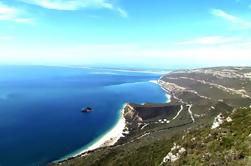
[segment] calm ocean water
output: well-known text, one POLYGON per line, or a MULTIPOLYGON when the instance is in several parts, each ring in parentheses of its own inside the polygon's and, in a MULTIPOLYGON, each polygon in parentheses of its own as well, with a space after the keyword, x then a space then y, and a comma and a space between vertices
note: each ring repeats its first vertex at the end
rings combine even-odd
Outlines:
POLYGON ((149 82, 147 81, 157 79, 161 76, 157 74, 142 73, 110 70, 73 68, 53 67, 17 66, 0 66, 0 166, 30 166, 44 164, 58 159, 86 146, 109 130, 117 122, 120 109, 125 102, 133 102, 137 103, 150 102, 165 102, 166 98, 164 93, 158 85, 149 82), (81 108, 87 106, 94 108, 93 112, 86 114, 80 112, 81 108))

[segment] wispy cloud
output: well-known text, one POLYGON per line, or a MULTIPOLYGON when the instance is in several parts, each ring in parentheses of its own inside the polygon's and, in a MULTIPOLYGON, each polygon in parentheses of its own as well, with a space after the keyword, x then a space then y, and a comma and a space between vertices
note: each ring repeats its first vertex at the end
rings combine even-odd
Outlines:
POLYGON ((214 16, 219 17, 235 25, 241 27, 239 28, 251 29, 251 21, 248 21, 236 16, 230 14, 220 9, 212 9, 211 12, 214 16))
POLYGON ((19 0, 21 1, 30 4, 36 5, 44 8, 56 10, 63 10, 68 11, 79 10, 87 8, 94 8, 98 9, 98 8, 111 10, 114 11, 118 12, 120 16, 125 17, 129 16, 128 15, 127 12, 119 7, 115 6, 111 1, 105 0, 19 0))
POLYGON ((29 18, 23 17, 22 14, 23 12, 20 10, 14 7, 9 6, 1 2, 0 3, 0 21, 8 21, 20 23, 29 23, 33 21, 29 18))
POLYGON ((122 17, 128 17, 128 15, 126 11, 121 8, 120 8, 115 9, 119 12, 122 17))
POLYGON ((234 43, 239 41, 241 40, 237 37, 232 37, 216 36, 207 36, 203 37, 187 40, 176 43, 179 45, 216 45, 225 44, 234 43))
POLYGON ((250 45, 239 45, 235 46, 231 45, 222 45, 218 47, 213 46, 203 47, 200 46, 196 47, 188 47, 176 49, 165 47, 162 49, 131 43, 133 44, 102 44, 104 45, 86 44, 70 45, 62 47, 63 46, 52 46, 38 45, 26 46, 26 44, 16 46, 14 50, 12 45, 0 45, 1 51, 6 56, 0 56, 0 62, 13 63, 14 59, 16 63, 31 64, 49 64, 53 65, 58 64, 82 64, 98 64, 100 63, 104 65, 114 64, 118 65, 129 64, 133 66, 137 66, 140 64, 149 67, 157 67, 155 66, 163 67, 178 66, 182 67, 191 65, 193 67, 196 65, 208 66, 209 65, 215 66, 222 65, 251 65, 251 58, 250 54, 251 50, 250 45), (35 52, 37 56, 33 56, 35 52))

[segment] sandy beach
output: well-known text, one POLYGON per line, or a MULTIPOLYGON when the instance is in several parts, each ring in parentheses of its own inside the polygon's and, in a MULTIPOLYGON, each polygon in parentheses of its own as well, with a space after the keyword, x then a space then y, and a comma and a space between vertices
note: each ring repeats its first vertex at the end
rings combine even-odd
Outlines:
MULTIPOLYGON (((100 148, 114 145, 121 137, 124 137, 123 133, 126 126, 126 121, 123 115, 124 111, 124 109, 127 104, 124 104, 122 108, 120 110, 120 115, 119 119, 114 127, 112 128, 106 133, 91 144, 86 148, 74 153, 69 155, 62 160, 72 157, 82 156, 86 155, 86 152, 94 150, 100 148)), ((169 94, 160 86, 165 92, 165 95, 167 99, 166 101, 167 103, 171 102, 171 99, 169 94)), ((159 80, 150 80, 149 82, 159 85, 160 85, 158 81, 159 80)), ((57 162, 61 160, 56 161, 57 162)))
POLYGON ((109 146, 111 146, 115 144, 122 136, 123 138, 123 132, 126 126, 126 122, 124 117, 123 116, 124 108, 126 105, 126 104, 121 108, 120 113, 120 117, 118 121, 115 126, 102 136, 99 138, 92 144, 87 148, 82 150, 74 155, 72 156, 75 157, 80 155, 84 155, 85 152, 97 149, 98 148, 109 146))
POLYGON ((87 153, 86 152, 90 151, 103 147, 111 146, 115 144, 120 138, 124 136, 123 133, 124 130, 126 126, 126 121, 123 115, 126 104, 124 104, 122 108, 120 110, 120 116, 118 121, 114 127, 110 129, 110 130, 95 141, 86 148, 83 149, 72 153, 60 159, 53 162, 54 163, 60 162, 66 160, 67 160, 70 158, 79 156, 83 156, 87 153))
POLYGON ((161 85, 160 83, 159 85, 159 80, 151 80, 148 82, 153 83, 158 85, 165 91, 166 95, 165 93, 166 99, 167 97, 166 103, 170 103, 171 101, 171 95, 169 94, 168 93, 161 85))
MULTIPOLYGON (((122 136, 123 138, 123 132, 126 126, 126 121, 124 117, 123 118, 124 107, 127 105, 125 104, 124 104, 120 111, 120 117, 118 121, 115 126, 100 138, 95 142, 87 148, 83 150, 74 156, 82 155, 80 154, 82 154, 88 151, 90 151, 99 148, 103 147, 110 146, 114 145, 122 136)), ((166 103, 167 102, 168 104, 171 100, 170 95, 166 93, 165 95, 167 99, 166 103)), ((158 80, 150 80, 149 82, 159 85, 158 80)))
POLYGON ((151 83, 158 84, 158 80, 150 80, 149 82, 151 83))
POLYGON ((84 149, 81 153, 99 148, 114 145, 122 136, 123 138, 123 131, 126 125, 126 122, 124 117, 123 116, 123 111, 125 106, 124 105, 120 112, 120 118, 116 125, 108 132, 104 135, 97 141, 92 145, 85 150, 84 149))

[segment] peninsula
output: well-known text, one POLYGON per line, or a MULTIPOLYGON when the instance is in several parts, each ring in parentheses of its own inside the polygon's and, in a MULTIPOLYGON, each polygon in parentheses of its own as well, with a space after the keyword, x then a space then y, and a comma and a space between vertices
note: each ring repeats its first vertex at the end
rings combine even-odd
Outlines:
POLYGON ((85 152, 80 155, 51 165, 75 166, 80 165, 90 166, 99 165, 105 166, 128 165, 142 165, 146 166, 159 165, 244 165, 251 164, 251 120, 251 67, 219 67, 215 68, 209 68, 175 71, 162 76, 157 82, 161 87, 171 98, 170 102, 165 104, 151 103, 142 104, 127 103, 122 110, 125 121, 125 126, 122 136, 111 146, 106 146, 85 152))

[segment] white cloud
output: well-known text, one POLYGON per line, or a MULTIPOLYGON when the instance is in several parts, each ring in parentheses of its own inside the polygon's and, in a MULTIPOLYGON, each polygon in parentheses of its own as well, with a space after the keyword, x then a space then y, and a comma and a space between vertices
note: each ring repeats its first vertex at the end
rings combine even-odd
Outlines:
POLYGON ((117 8, 118 13, 119 12, 122 17, 128 17, 128 15, 126 11, 120 8, 117 8))
POLYGON ((1 1, 0 4, 0 21, 10 21, 20 23, 28 23, 32 22, 32 20, 28 18, 22 17, 22 11, 16 8, 12 7, 9 6, 4 4, 1 1))
POLYGON ((250 54, 251 50, 250 43, 246 45, 234 45, 230 44, 222 45, 218 47, 212 46, 203 47, 203 46, 185 48, 187 47, 178 47, 174 48, 166 46, 167 47, 159 48, 135 44, 111 44, 97 45, 93 44, 85 45, 54 46, 36 45, 22 45, 16 46, 14 50, 11 46, 0 46, 1 51, 5 56, 0 56, 0 61, 7 63, 15 63, 46 64, 57 65, 62 64, 66 65, 73 64, 83 65, 88 64, 100 64, 107 65, 111 64, 136 66, 159 67, 167 67, 178 66, 183 67, 194 66, 192 67, 201 66, 235 65, 251 65, 251 58, 250 54))
POLYGON ((224 11, 220 9, 212 9, 211 12, 213 15, 221 18, 241 28, 250 29, 251 29, 251 22, 238 17, 225 12, 226 11, 224 11))
POLYGON ((205 36, 207 37, 202 37, 189 40, 182 41, 177 43, 179 45, 220 45, 230 43, 234 43, 240 41, 240 38, 238 37, 232 37, 216 36, 205 36))
POLYGON ((121 9, 121 8, 114 5, 114 4, 107 0, 19 0, 26 3, 36 5, 44 8, 56 10, 63 10, 67 11, 78 10, 88 8, 100 8, 112 10, 117 12, 123 17, 127 17, 128 15, 125 10, 121 9))

